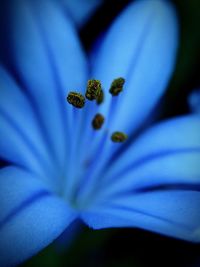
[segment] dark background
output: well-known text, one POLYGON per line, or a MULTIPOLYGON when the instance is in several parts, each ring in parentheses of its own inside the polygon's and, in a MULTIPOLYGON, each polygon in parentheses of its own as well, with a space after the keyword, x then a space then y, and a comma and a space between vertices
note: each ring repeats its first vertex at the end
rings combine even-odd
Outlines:
MULTIPOLYGON (((36 256, 22 265, 26 267, 30 266, 35 267, 46 267, 56 266, 63 267, 67 266, 96 267, 104 266, 115 267, 159 266, 194 267, 200 267, 200 245, 187 242, 163 236, 143 230, 131 229, 113 229, 94 231, 82 226, 80 233, 75 236, 69 247, 58 252, 55 248, 55 244, 51 245, 36 256)), ((189 108, 187 102, 188 96, 193 89, 200 87, 200 59, 199 55, 200 39, 200 0, 174 0, 180 23, 181 37, 179 53, 175 72, 165 96, 164 107, 162 117, 171 117, 180 114, 189 113, 189 108)), ((102 32, 106 30, 118 13, 131 1, 125 0, 104 1, 100 8, 95 12, 91 18, 80 31, 80 36, 86 51, 88 51, 96 37, 102 32)))

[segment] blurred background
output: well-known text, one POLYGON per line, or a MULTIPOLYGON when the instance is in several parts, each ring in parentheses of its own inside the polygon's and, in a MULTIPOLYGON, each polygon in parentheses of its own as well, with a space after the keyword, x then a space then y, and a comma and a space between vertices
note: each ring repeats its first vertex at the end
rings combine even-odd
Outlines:
MULTIPOLYGON (((54 267, 52 266, 65 267, 77 266, 84 267, 127 267, 131 266, 136 267, 153 266, 200 267, 200 245, 178 240, 142 230, 134 229, 112 229, 93 231, 78 222, 67 231, 66 235, 70 233, 70 241, 66 244, 62 237, 37 255, 22 265, 22 267, 54 267)), ((188 104, 188 97, 191 91, 196 88, 200 88, 200 0, 173 0, 179 18, 181 39, 176 68, 163 102, 163 110, 161 119, 190 112, 188 104)), ((88 52, 96 38, 107 29, 117 15, 132 1, 124 0, 102 1, 102 2, 86 23, 80 27, 79 34, 86 52, 88 52)))

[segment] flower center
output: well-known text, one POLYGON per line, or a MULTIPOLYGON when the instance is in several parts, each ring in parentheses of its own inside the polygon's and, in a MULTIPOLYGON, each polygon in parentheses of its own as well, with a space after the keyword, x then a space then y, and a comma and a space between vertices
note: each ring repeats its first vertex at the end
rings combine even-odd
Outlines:
POLYGON ((72 106, 72 112, 71 116, 72 122, 72 138, 69 145, 69 155, 67 171, 68 180, 64 189, 65 193, 64 194, 70 204, 77 209, 84 209, 90 205, 90 195, 93 195, 93 191, 98 187, 96 181, 100 182, 99 176, 102 178, 101 172, 103 164, 105 165, 108 158, 111 154, 106 152, 110 146, 112 149, 112 143, 122 143, 126 141, 128 137, 125 133, 121 132, 120 129, 116 129, 117 131, 109 133, 108 129, 104 129, 109 126, 111 117, 116 107, 116 98, 122 93, 125 79, 121 77, 113 80, 108 90, 112 97, 110 108, 107 118, 99 112, 99 105, 104 105, 104 89, 103 89, 100 81, 95 79, 88 80, 85 93, 84 95, 79 92, 73 91, 69 92, 66 98, 68 103, 72 106))
MULTIPOLYGON (((88 80, 85 95, 85 97, 80 93, 78 92, 72 91, 68 93, 67 99, 68 103, 72 105, 76 108, 83 108, 85 105, 86 99, 90 101, 94 101, 95 100, 97 105, 99 105, 103 103, 104 99, 104 94, 100 80, 92 79, 88 80)), ((113 97, 115 97, 119 95, 123 90, 124 82, 125 84, 125 79, 121 77, 114 79, 110 87, 109 92, 113 97)), ((100 130, 105 120, 104 116, 102 114, 98 113, 94 116, 94 117, 91 123, 92 127, 96 130, 100 130)), ((110 138, 112 142, 119 143, 126 141, 128 137, 125 133, 119 131, 115 131, 117 132, 112 133, 111 138, 110 138)))

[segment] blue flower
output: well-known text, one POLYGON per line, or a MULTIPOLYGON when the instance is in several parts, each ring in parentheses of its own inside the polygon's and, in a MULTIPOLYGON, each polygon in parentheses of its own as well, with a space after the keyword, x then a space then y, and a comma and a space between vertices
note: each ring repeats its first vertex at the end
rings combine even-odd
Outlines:
POLYGON ((137 227, 174 237, 196 242, 200 240, 200 195, 199 191, 200 173, 200 124, 199 117, 194 115, 181 116, 156 124, 152 122, 155 107, 167 87, 175 62, 178 38, 176 15, 168 1, 156 0, 141 0, 129 5, 118 17, 102 40, 100 45, 92 53, 91 72, 79 42, 74 28, 56 1, 38 1, 16 0, 4 11, 5 17, 4 25, 7 34, 2 38, 0 56, 3 63, 0 70, 0 157, 10 164, 0 170, 0 198, 1 202, 0 221, 0 256, 1 266, 15 265, 27 259, 42 249, 58 237, 75 218, 80 218, 89 226, 96 229, 108 227, 137 227), (76 109, 66 102, 67 93, 74 90, 84 93, 87 81, 90 77, 100 80, 106 92, 104 104, 100 105, 88 101, 83 109, 76 109), (126 80, 123 92, 117 97, 112 97, 107 91, 113 79, 123 76, 126 80), (91 126, 92 119, 98 111, 105 116, 105 122, 101 130, 95 131, 91 126), (122 144, 111 143, 110 136, 114 131, 122 131, 128 135, 128 140, 122 144))

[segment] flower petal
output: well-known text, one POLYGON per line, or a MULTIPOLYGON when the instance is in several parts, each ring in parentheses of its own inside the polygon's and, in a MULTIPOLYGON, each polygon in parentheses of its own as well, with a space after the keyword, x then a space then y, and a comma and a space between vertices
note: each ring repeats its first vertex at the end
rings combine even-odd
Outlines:
POLYGON ((2 39, 10 49, 10 58, 7 59, 14 69, 19 80, 25 88, 27 93, 31 100, 40 121, 46 132, 46 138, 53 150, 55 157, 55 161, 62 165, 66 157, 66 153, 68 145, 68 140, 67 136, 69 124, 69 115, 67 112, 66 95, 69 90, 83 90, 83 85, 86 81, 87 77, 87 65, 75 31, 60 6, 56 1, 32 1, 18 0, 2 10, 7 14, 4 16, 8 29, 7 33, 2 39))
POLYGON ((24 171, 15 167, 10 166, 5 168, 0 171, 0 196, 1 202, 0 225, 0 263, 2 267, 5 266, 15 265, 25 260, 33 255, 46 246, 59 236, 62 231, 68 226, 75 217, 74 213, 70 210, 68 206, 46 188, 39 180, 35 178, 33 174, 24 171))
MULTIPOLYGON (((152 127, 143 134, 120 155, 119 154, 108 163, 104 170, 104 177, 102 177, 101 182, 97 185, 98 191, 102 192, 101 198, 108 194, 110 197, 114 194, 140 190, 150 187, 159 186, 165 186, 170 184, 175 185, 184 184, 188 186, 200 186, 200 171, 199 167, 200 161, 200 138, 199 134, 200 130, 200 120, 198 116, 184 116, 179 118, 169 120, 152 127)), ((103 170, 99 177, 103 176, 103 170)))
POLYGON ((102 1, 103 0, 62 0, 62 1, 72 18, 79 27, 83 26, 87 21, 95 10, 101 5, 102 1))
POLYGON ((120 155, 107 164, 108 172, 99 174, 99 182, 90 197, 96 197, 96 202, 87 214, 83 215, 84 220, 91 226, 95 228, 131 226, 142 228, 191 241, 200 241, 199 228, 200 230, 200 215, 199 211, 200 199, 200 172, 199 168, 200 160, 200 121, 198 116, 184 116, 179 118, 168 120, 157 125, 148 130, 120 155))
POLYGON ((0 66, 0 115, 1 119, 0 130, 0 157, 13 163, 31 168, 36 171, 38 169, 44 171, 45 166, 49 163, 48 168, 50 168, 51 162, 50 154, 47 147, 45 143, 44 136, 42 136, 42 132, 38 125, 37 120, 28 100, 14 81, 6 71, 0 66))
POLYGON ((124 91, 119 97, 116 109, 108 115, 112 97, 109 95, 106 96, 105 103, 102 107, 102 113, 106 116, 112 116, 108 126, 110 132, 119 130, 124 131, 128 134, 137 128, 149 114, 165 90, 173 70, 175 59, 178 38, 176 17, 173 9, 168 1, 156 0, 147 1, 137 1, 129 5, 116 20, 107 34, 100 48, 96 53, 96 57, 94 63, 92 76, 101 80, 105 90, 108 90, 113 79, 123 76, 126 80, 124 91))
POLYGON ((180 190, 171 191, 165 190, 167 191, 160 191, 144 193, 136 195, 125 195, 124 197, 112 199, 110 202, 105 202, 104 205, 97 207, 93 210, 82 216, 85 222, 89 224, 92 227, 96 229, 108 227, 136 227, 145 229, 170 236, 195 242, 200 242, 200 215, 199 211, 200 199, 200 191, 178 191, 180 190))

